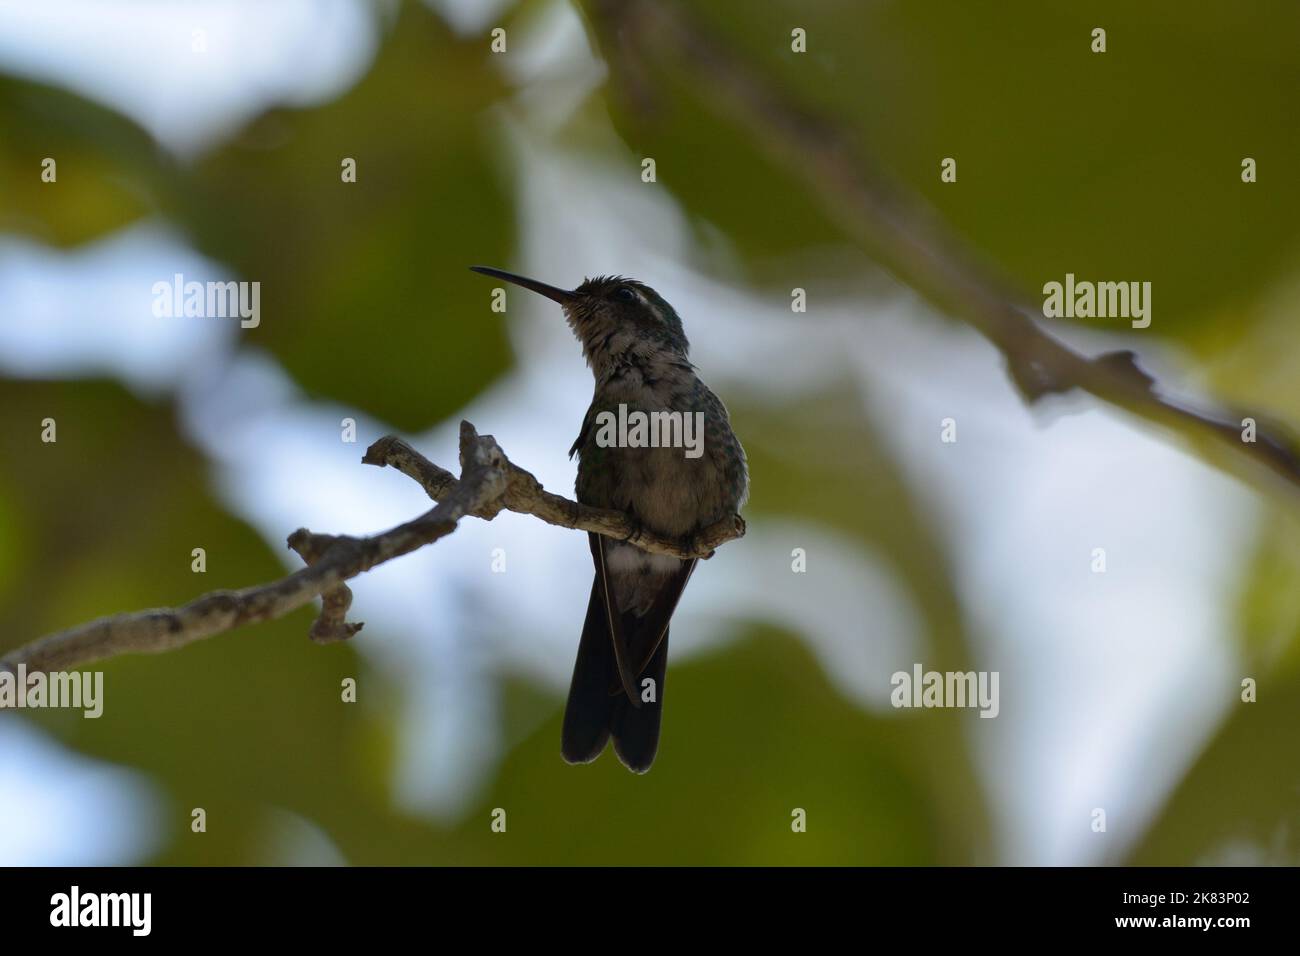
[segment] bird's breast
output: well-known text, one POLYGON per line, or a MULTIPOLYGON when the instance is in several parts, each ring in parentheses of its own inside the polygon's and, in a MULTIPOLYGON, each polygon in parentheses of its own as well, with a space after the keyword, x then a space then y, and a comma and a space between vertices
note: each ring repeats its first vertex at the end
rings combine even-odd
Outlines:
POLYGON ((715 447, 719 425, 730 435, 726 422, 708 422, 708 406, 695 400, 697 390, 664 382, 651 386, 642 378, 636 382, 614 382, 598 394, 579 466, 578 499, 631 513, 648 529, 669 536, 683 536, 722 517, 733 507, 725 470, 726 450, 715 447))

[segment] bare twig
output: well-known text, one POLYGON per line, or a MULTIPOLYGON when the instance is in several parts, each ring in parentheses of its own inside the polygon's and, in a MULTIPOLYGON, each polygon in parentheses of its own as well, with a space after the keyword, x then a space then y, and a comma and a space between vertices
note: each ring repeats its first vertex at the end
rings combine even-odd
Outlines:
POLYGON ((1300 486, 1300 456, 1293 436, 1260 416, 1225 410, 1221 416, 1195 410, 1158 393, 1154 380, 1138 367, 1133 353, 1121 350, 1090 358, 1071 349, 1044 330, 1033 317, 1035 310, 952 237, 940 219, 918 199, 894 187, 838 124, 803 107, 702 24, 677 0, 588 0, 593 25, 607 54, 606 61, 634 109, 653 106, 652 68, 674 62, 686 71, 692 86, 723 121, 742 126, 767 153, 810 189, 828 216, 913 287, 984 335, 1004 356, 1012 380, 1027 401, 1077 388, 1190 438, 1206 437, 1236 450, 1285 479, 1292 493, 1300 486), (1256 442, 1242 441, 1242 418, 1257 420, 1256 442))
MULTIPOLYGON (((309 631, 309 637, 318 643, 331 643, 350 638, 363 628, 363 623, 346 621, 346 614, 352 603, 352 591, 346 584, 341 583, 322 592, 322 609, 309 631)), ((289 547, 300 555, 308 566, 318 563, 327 554, 337 539, 333 536, 313 534, 305 529, 297 529, 287 540, 289 547)))
POLYGON ((438 504, 424 515, 372 537, 332 536, 298 529, 287 540, 308 566, 275 582, 234 591, 215 591, 180 607, 116 614, 42 637, 0 657, 0 667, 13 671, 22 663, 28 671, 61 671, 126 653, 163 653, 249 623, 279 618, 322 596, 322 609, 309 634, 314 641, 327 642, 351 638, 362 626, 345 620, 352 593, 344 582, 378 565, 435 542, 453 531, 461 518, 470 515, 490 520, 503 509, 533 515, 548 523, 628 540, 647 550, 683 557, 709 557, 717 546, 744 534, 745 524, 738 515, 729 517, 684 543, 642 532, 622 513, 587 507, 545 491, 531 474, 511 463, 491 436, 479 436, 471 424, 462 421, 460 439, 461 475, 459 481, 399 439, 389 436, 370 446, 363 462, 391 466, 415 479, 438 504))
MULTIPOLYGON (((679 541, 649 532, 620 512, 588 506, 546 491, 532 474, 508 461, 504 464, 507 476, 506 491, 473 514, 490 521, 501 510, 532 515, 552 525, 597 533, 631 543, 647 551, 682 558, 709 558, 720 544, 744 535, 745 523, 739 515, 731 515, 704 529, 688 541, 679 541)), ((431 498, 440 501, 454 483, 450 474, 425 458, 399 438, 388 436, 374 443, 363 458, 364 463, 393 467, 420 483, 431 498)))

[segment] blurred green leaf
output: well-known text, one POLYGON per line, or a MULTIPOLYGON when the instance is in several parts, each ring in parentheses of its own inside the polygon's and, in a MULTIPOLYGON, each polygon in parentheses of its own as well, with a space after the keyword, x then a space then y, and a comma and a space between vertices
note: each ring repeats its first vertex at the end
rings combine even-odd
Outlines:
MULTIPOLYGON (((313 612, 307 607, 289 616, 159 656, 122 656, 93 666, 104 671, 104 713, 99 719, 84 719, 79 711, 28 711, 27 716, 82 752, 144 772, 161 785, 169 801, 169 817, 156 821, 163 835, 162 862, 250 863, 256 861, 269 807, 287 807, 311 818, 355 818, 363 828, 368 810, 356 804, 358 792, 374 798, 376 774, 350 785, 341 769, 375 733, 364 708, 341 702, 341 679, 364 678, 351 646, 317 647, 306 636, 313 612), (190 833, 190 810, 198 806, 208 811, 208 835, 190 833)), ((176 435, 168 407, 143 404, 112 383, 0 382, 0 399, 16 427, 0 431, 0 457, 24 466, 7 476, 5 494, 22 502, 23 556, 0 599, 0 650, 106 614, 184 603, 204 592, 271 581, 287 572, 255 531, 229 516, 208 492, 208 464, 176 435), (57 443, 40 442, 40 420, 47 416, 57 420, 57 443), (206 550, 206 573, 193 572, 191 552, 196 546, 206 550)), ((338 443, 333 432, 321 440, 338 443)))
POLYGON ((923 765, 928 721, 866 715, 837 695, 799 642, 761 629, 720 654, 669 668, 661 754, 651 772, 641 778, 628 773, 608 751, 589 767, 567 767, 559 757, 560 716, 558 710, 511 754, 492 788, 466 822, 441 839, 430 863, 661 865, 898 864, 971 862, 969 851, 936 796, 923 765), (807 833, 791 832, 792 811, 797 807, 807 811, 807 833), (507 833, 491 833, 491 810, 506 810, 507 833))
MULTIPOLYGON (((1300 188, 1288 165, 1300 151, 1300 128, 1287 120, 1300 76, 1293 40, 1300 31, 1300 7, 1293 4, 1211 5, 1194 12, 1171 0, 1134 4, 1110 0, 1079 7, 1017 0, 987 6, 947 0, 913 4, 724 0, 688 8, 777 88, 838 124, 899 183, 935 206, 957 233, 1008 274, 1032 302, 1042 302, 1042 284, 1074 273, 1080 280, 1151 281, 1155 333, 1192 337, 1223 304, 1258 293, 1294 254, 1300 234, 1300 188), (1259 161, 1259 183, 1242 184, 1240 163, 1247 155, 1259 161), (958 182, 942 184, 939 165, 946 156, 958 160, 958 182), (1107 29, 1107 53, 1091 53, 1091 30, 1107 29), (808 53, 791 52, 791 29, 806 29, 808 53)), ((750 137, 709 108, 710 89, 663 69, 645 79, 650 108, 620 97, 609 108, 634 151, 655 158, 661 181, 695 213, 733 240, 751 277, 769 277, 760 257, 831 243, 839 233, 801 181, 770 165, 750 137)), ((1079 323, 1126 333, 1125 322, 1086 318, 1079 323)), ((622 53, 603 51, 617 65, 622 53)))
POLYGON ((52 245, 69 246, 96 239, 157 209, 161 194, 174 188, 175 170, 169 158, 160 151, 150 136, 131 120, 68 91, 10 77, 0 76, 0 232, 23 233, 52 245), (43 163, 46 158, 55 160, 55 182, 42 181, 43 163))
POLYGON ((508 261, 515 222, 484 113, 505 91, 483 38, 458 39, 421 3, 405 3, 366 77, 339 99, 314 109, 272 110, 200 163, 173 211, 202 251, 235 268, 242 278, 261 282, 262 325, 244 333, 244 342, 268 347, 310 394, 332 398, 410 431, 429 427, 462 406, 510 364, 501 316, 489 311, 491 287, 466 270, 471 263, 508 261), (344 158, 356 160, 356 183, 342 182, 344 158))
POLYGON ((1297 798, 1297 783, 1300 779, 1300 751, 1292 745, 1300 718, 1300 555, 1300 521, 1283 516, 1261 528, 1261 538, 1248 572, 1243 575, 1239 604, 1242 635, 1240 670, 1226 672, 1215 686, 1227 708, 1225 719, 1168 799, 1148 832, 1134 847, 1126 863, 1138 865, 1282 864, 1295 866, 1300 859, 1300 802, 1297 798), (1255 702, 1242 701, 1243 679, 1255 681, 1255 702))
MULTIPOLYGON (((733 421, 742 426, 753 482, 747 513, 753 519, 776 517, 815 522, 860 544, 874 555, 885 556, 920 618, 923 658, 929 668, 963 671, 973 667, 965 619, 951 579, 946 543, 929 524, 923 508, 868 418, 859 391, 848 381, 830 384, 821 393, 775 407, 740 396, 728 396, 733 421), (834 456, 823 453, 829 446, 836 449, 834 456)), ((979 779, 962 722, 927 712, 923 722, 925 741, 913 756, 915 768, 927 774, 933 800, 947 821, 944 840, 975 857, 989 848, 982 842, 989 826, 979 779)), ((862 641, 873 640, 870 620, 844 623, 862 641)), ((840 758, 827 751, 822 758, 833 762, 840 758)))

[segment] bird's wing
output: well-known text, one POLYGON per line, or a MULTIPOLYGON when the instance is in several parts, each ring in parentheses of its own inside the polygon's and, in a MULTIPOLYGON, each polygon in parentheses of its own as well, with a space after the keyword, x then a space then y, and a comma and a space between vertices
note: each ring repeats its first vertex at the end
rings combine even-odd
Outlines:
MULTIPOLYGON (((693 558, 682 562, 679 568, 659 591, 649 609, 644 616, 625 615, 623 619, 629 654, 635 667, 633 673, 638 680, 653 660, 667 633, 672 616, 698 560, 693 558)), ((612 684, 610 694, 617 694, 620 688, 618 684, 612 684)))
POLYGON ((568 455, 570 459, 585 446, 591 429, 595 413, 595 402, 592 403, 584 417, 583 423, 579 434, 570 449, 568 455))

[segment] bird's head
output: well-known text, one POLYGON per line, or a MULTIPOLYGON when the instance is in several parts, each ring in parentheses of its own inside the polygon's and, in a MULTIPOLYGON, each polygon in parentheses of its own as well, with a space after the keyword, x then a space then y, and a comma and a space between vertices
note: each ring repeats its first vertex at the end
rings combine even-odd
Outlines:
POLYGON ((473 266, 473 271, 501 279, 551 298, 562 306, 566 318, 582 346, 585 357, 595 369, 611 356, 627 354, 648 358, 667 353, 685 360, 690 349, 680 318, 670 304, 650 287, 634 279, 618 276, 603 276, 587 279, 573 290, 565 290, 531 279, 489 267, 473 266))

